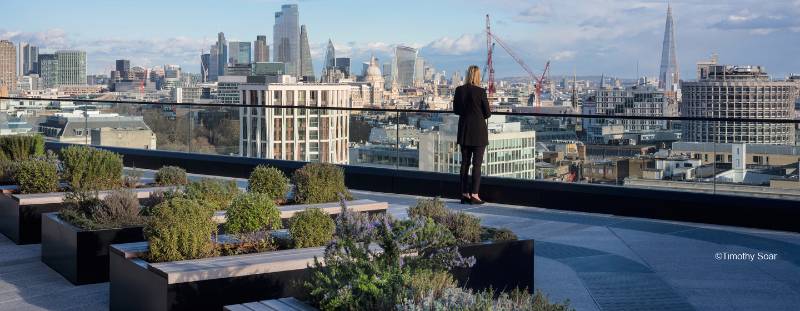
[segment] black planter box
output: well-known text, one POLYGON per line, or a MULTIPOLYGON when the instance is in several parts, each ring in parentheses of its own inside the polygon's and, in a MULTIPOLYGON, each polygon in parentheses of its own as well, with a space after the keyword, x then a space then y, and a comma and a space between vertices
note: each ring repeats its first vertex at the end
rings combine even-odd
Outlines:
MULTIPOLYGON (((147 242, 112 245, 110 255, 110 310, 222 310, 224 306, 249 302, 286 297, 307 298, 307 290, 302 287, 302 282, 310 276, 308 266, 315 256, 322 257, 324 251, 322 247, 254 254, 162 263, 149 263, 138 257, 147 252, 147 242)), ((454 271, 457 280, 468 287, 476 290, 491 287, 496 289, 526 288, 533 291, 533 240, 520 240, 462 246, 462 255, 475 256, 477 263, 471 268, 454 271)))
MULTIPOLYGON (((60 212, 63 207, 65 193, 61 192, 55 193, 29 194, 0 194, 0 232, 19 245, 28 244, 36 244, 41 242, 41 231, 42 215, 46 213, 60 212)), ((151 188, 143 188, 133 189, 139 199, 144 200, 150 197, 150 194, 156 191, 165 191, 174 188, 170 187, 153 187, 151 188)), ((106 195, 109 191, 101 191, 100 196, 106 195)))
POLYGON ((59 217, 59 213, 49 213, 42 216, 41 261, 60 274, 74 285, 80 285, 107 282, 109 277, 109 245, 116 244, 144 241, 143 226, 115 229, 93 230, 84 230, 64 221, 59 217))

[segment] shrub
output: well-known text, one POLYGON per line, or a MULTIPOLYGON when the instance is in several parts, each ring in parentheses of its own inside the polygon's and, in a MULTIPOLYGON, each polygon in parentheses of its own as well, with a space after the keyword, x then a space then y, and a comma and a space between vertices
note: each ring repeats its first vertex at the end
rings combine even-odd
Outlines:
POLYGON ((327 213, 318 208, 310 208, 297 213, 290 218, 289 223, 289 233, 292 239, 295 248, 314 247, 324 245, 332 239, 335 229, 335 223, 327 213))
POLYGON ((310 204, 336 202, 341 194, 349 201, 352 197, 345 185, 343 169, 335 165, 326 163, 310 163, 295 171, 292 177, 292 180, 295 186, 294 197, 296 202, 302 204, 310 204))
POLYGON ((532 295, 525 290, 515 289, 508 293, 504 292, 498 295, 491 289, 484 291, 476 292, 466 289, 455 287, 450 288, 446 288, 439 294, 431 292, 420 301, 415 301, 411 299, 406 299, 402 304, 397 306, 398 310, 418 311, 427 310, 476 310, 512 311, 521 310, 550 311, 564 311, 575 310, 569 307, 569 301, 567 300, 561 303, 550 303, 547 297, 537 290, 535 295, 532 295))
POLYGON ((212 211, 223 210, 227 209, 230 205, 232 201, 240 192, 235 182, 231 180, 226 181, 217 179, 204 178, 199 181, 189 183, 185 189, 186 196, 190 199, 195 200, 208 209, 212 211))
POLYGON ((167 190, 158 190, 151 193, 149 197, 143 201, 142 215, 148 216, 152 215, 154 208, 160 204, 173 198, 177 197, 181 197, 186 198, 186 194, 181 191, 176 189, 169 189, 167 190))
POLYGON ((27 160, 33 157, 40 157, 45 154, 44 143, 44 138, 40 135, 9 135, 5 136, 0 136, 0 158, 11 161, 20 161, 27 160))
POLYGON ((171 186, 184 185, 188 184, 188 180, 186 171, 183 168, 175 166, 164 166, 157 171, 155 175, 155 183, 160 186, 171 186))
POLYGON ((446 218, 450 211, 446 207, 444 201, 437 197, 436 198, 426 199, 419 199, 415 205, 408 208, 408 215, 410 218, 423 217, 429 217, 439 222, 446 218))
POLYGON ((455 212, 453 213, 449 213, 442 222, 452 233, 460 245, 461 244, 466 244, 479 242, 481 239, 481 235, 482 229, 480 224, 480 220, 478 217, 461 212, 455 212))
POLYGON ((18 163, 15 167, 14 180, 19 185, 19 191, 24 194, 57 192, 59 188, 58 168, 56 162, 45 159, 30 159, 18 163))
POLYGON ((481 235, 481 240, 486 241, 504 241, 517 240, 518 238, 516 234, 509 229, 505 228, 496 229, 498 228, 483 228, 481 235))
POLYGON ((150 244, 147 258, 152 262, 176 261, 211 257, 218 253, 212 238, 217 233, 217 226, 212 220, 210 211, 201 207, 198 202, 186 198, 176 197, 162 203, 157 207, 153 209, 153 215, 145 228, 144 233, 150 244))
POLYGON ((422 269, 410 275, 406 281, 408 294, 406 294, 412 301, 423 301, 427 296, 441 297, 445 289, 457 287, 457 283, 451 274, 446 271, 435 271, 422 269))
POLYGON ((123 165, 121 156, 115 153, 105 150, 98 149, 85 146, 71 146, 61 150, 63 173, 65 179, 73 189, 94 190, 99 190, 112 189, 120 185, 122 175, 123 165))
POLYGON ((274 200, 283 200, 289 190, 289 179, 285 176, 283 172, 273 167, 258 165, 251 173, 249 178, 248 189, 249 192, 255 192, 267 194, 274 200))
POLYGON ((98 193, 90 191, 75 191, 68 193, 65 202, 68 207, 61 211, 61 218, 70 223, 81 228, 90 230, 120 228, 143 225, 146 219, 141 215, 141 210, 139 202, 136 195, 133 191, 126 189, 119 189, 110 192, 102 200, 98 198, 98 193))
POLYGON ((280 212, 270 196, 262 193, 244 193, 237 196, 232 202, 226 213, 227 220, 224 226, 226 233, 235 234, 241 234, 254 233, 260 231, 279 229, 282 227, 280 212))

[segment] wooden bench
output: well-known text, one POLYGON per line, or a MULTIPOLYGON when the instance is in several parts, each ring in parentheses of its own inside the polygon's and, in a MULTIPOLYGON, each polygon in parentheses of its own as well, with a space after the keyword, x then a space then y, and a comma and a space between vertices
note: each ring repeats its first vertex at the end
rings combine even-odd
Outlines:
MULTIPOLYGON (((335 215, 341 213, 341 207, 339 202, 330 202, 332 203, 309 204, 287 205, 278 207, 280 211, 280 217, 283 219, 288 219, 298 212, 311 208, 318 208, 330 215, 335 215)), ((388 202, 379 202, 366 199, 346 201, 347 208, 352 211, 359 212, 385 212, 388 208, 388 202)), ((213 218, 216 223, 220 224, 225 223, 227 219, 225 211, 217 211, 213 218)))
POLYGON ((271 300, 267 300, 256 302, 234 305, 224 307, 224 311, 315 311, 318 310, 292 297, 284 298, 271 300))

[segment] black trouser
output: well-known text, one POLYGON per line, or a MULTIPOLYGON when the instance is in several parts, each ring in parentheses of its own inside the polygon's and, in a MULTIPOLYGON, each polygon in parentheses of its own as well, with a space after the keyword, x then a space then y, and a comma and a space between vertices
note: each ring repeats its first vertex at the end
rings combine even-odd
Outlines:
POLYGON ((462 193, 479 193, 481 174, 481 167, 486 146, 468 146, 460 145, 461 155, 461 159, 460 176, 462 193), (471 164, 472 166, 472 174, 471 183, 468 173, 471 164))

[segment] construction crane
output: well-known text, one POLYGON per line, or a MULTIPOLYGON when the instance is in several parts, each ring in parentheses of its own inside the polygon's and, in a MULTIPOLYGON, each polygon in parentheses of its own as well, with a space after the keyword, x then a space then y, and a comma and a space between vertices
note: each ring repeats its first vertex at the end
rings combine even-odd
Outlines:
POLYGON ((487 70, 489 75, 488 84, 488 91, 490 96, 494 94, 495 90, 494 72, 493 63, 493 50, 494 46, 493 41, 500 45, 522 68, 536 83, 535 90, 536 110, 541 106, 541 94, 544 82, 551 62, 548 60, 541 76, 539 78, 522 59, 500 38, 491 30, 490 16, 487 13, 486 18, 487 51, 487 70))

